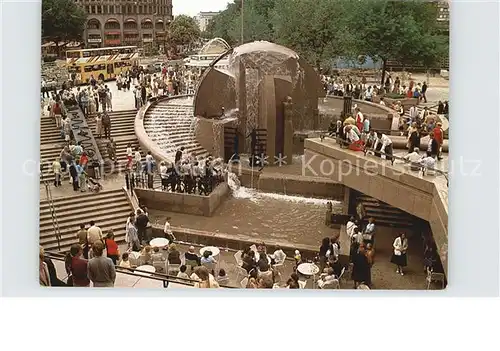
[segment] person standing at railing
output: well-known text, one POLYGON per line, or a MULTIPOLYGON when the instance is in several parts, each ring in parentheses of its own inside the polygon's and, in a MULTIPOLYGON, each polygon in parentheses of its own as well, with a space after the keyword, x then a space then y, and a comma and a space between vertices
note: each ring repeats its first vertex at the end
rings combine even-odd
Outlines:
POLYGON ((93 244, 92 249, 94 254, 94 258, 90 259, 88 263, 88 277, 92 282, 94 287, 114 287, 116 277, 116 273, 115 266, 112 260, 107 257, 103 257, 104 245, 102 241, 98 241, 93 244))
POLYGON ((90 281, 88 277, 88 261, 81 257, 83 253, 82 247, 78 244, 73 244, 70 249, 70 251, 67 255, 65 261, 66 270, 68 274, 68 285, 79 287, 90 287, 90 281))
POLYGON ((442 128, 442 124, 441 122, 437 122, 436 126, 433 130, 434 137, 436 141, 438 144, 438 148, 437 159, 440 160, 442 159, 441 155, 442 151, 442 148, 444 140, 444 132, 442 128))
POLYGON ((356 118, 355 116, 356 125, 359 131, 362 131, 363 129, 364 117, 362 113, 360 108, 358 107, 355 109, 356 113, 356 118))
POLYGON ((437 158, 439 151, 439 144, 437 140, 435 138, 434 132, 431 132, 429 135, 429 139, 427 151, 430 152, 431 156, 435 158, 437 158))
POLYGON ((380 150, 380 154, 381 158, 386 159, 390 161, 393 161, 393 149, 392 140, 386 135, 380 132, 377 132, 377 138, 375 141, 374 146, 374 150, 377 150, 377 145, 381 144, 380 150))

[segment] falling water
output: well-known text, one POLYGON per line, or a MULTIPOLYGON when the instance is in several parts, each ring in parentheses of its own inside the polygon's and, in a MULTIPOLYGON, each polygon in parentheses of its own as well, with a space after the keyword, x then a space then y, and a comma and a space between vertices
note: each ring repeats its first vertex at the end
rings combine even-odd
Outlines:
POLYGON ((286 195, 282 194, 261 192, 255 189, 241 186, 241 183, 235 173, 228 172, 228 185, 231 190, 233 197, 239 199, 247 199, 255 203, 259 203, 261 201, 265 199, 272 199, 287 202, 310 204, 319 205, 326 205, 328 201, 332 202, 335 205, 339 205, 342 203, 338 201, 327 200, 329 199, 312 198, 297 196, 286 195))

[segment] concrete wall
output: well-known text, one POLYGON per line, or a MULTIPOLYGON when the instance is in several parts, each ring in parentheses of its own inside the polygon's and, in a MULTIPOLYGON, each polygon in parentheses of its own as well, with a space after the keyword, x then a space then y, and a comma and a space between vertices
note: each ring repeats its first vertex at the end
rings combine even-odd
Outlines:
POLYGON ((195 135, 196 139, 204 149, 208 151, 212 156, 217 157, 224 157, 224 126, 233 126, 233 123, 229 121, 223 121, 212 119, 202 118, 198 118, 198 122, 195 127, 195 135))
MULTIPOLYGON (((372 128, 377 129, 388 130, 392 129, 393 120, 398 117, 394 110, 382 105, 361 100, 357 100, 353 99, 352 105, 357 104, 363 114, 370 119, 372 128)), ((341 112, 343 109, 343 97, 333 96, 329 96, 319 100, 320 114, 318 125, 318 129, 324 130, 328 128, 331 120, 339 117, 341 112)))
POLYGON ((209 69, 200 83, 196 92, 194 103, 195 108, 194 112, 194 116, 207 118, 220 116, 223 106, 226 112, 236 107, 236 99, 235 78, 227 72, 220 71, 216 69, 209 69))
POLYGON ((296 175, 289 175, 281 173, 262 173, 255 169, 253 173, 253 183, 251 169, 245 168, 241 168, 238 175, 241 185, 247 187, 252 187, 261 191, 291 195, 297 195, 309 197, 316 197, 325 198, 338 201, 344 201, 345 186, 328 178, 296 175))
POLYGON ((260 175, 257 183, 257 187, 260 191, 278 193, 289 195, 299 195, 309 197, 316 197, 327 198, 333 200, 340 201, 344 201, 344 185, 326 178, 312 177, 305 177, 303 176, 266 173, 260 175))
MULTIPOLYGON (((354 189, 429 222, 432 230, 434 238, 439 250, 447 250, 448 233, 447 226, 448 218, 447 189, 442 191, 442 186, 428 180, 417 177, 412 174, 403 172, 400 170, 372 159, 321 143, 315 140, 307 139, 305 143, 305 158, 304 162, 306 175, 327 177, 348 187, 354 189)), ((444 255, 441 260, 446 274, 447 270, 447 259, 444 255)))
POLYGON ((226 183, 222 183, 208 196, 179 193, 136 188, 135 192, 139 200, 140 204, 152 209, 205 216, 210 217, 229 193, 229 188, 226 183))

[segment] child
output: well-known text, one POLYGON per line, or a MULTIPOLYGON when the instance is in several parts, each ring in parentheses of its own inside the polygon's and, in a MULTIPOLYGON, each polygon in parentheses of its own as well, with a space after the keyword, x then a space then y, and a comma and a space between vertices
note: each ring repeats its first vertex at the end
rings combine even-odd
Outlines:
POLYGON ((131 268, 131 265, 129 259, 129 254, 126 252, 122 254, 122 259, 119 264, 119 267, 130 268, 131 268))
POLYGON ((141 253, 141 257, 140 258, 142 262, 142 264, 146 264, 151 265, 152 263, 151 250, 151 246, 148 245, 144 247, 141 253))
POLYGON ((294 256, 296 267, 302 263, 301 255, 299 251, 300 250, 295 250, 295 254, 294 256))
POLYGON ((179 274, 178 272, 177 277, 181 278, 188 279, 190 278, 188 274, 186 273, 187 267, 186 265, 182 265, 181 264, 179 274))
POLYGON ((224 269, 220 269, 218 274, 217 281, 220 284, 224 285, 228 285, 229 283, 229 278, 226 274, 226 273, 224 269))

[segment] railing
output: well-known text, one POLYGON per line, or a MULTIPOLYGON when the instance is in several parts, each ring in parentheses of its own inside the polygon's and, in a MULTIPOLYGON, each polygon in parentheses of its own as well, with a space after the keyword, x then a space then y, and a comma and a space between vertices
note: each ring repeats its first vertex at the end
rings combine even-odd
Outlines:
MULTIPOLYGON (((430 170, 435 172, 436 174, 440 174, 444 176, 446 180, 448 188, 449 184, 448 172, 443 171, 436 168, 423 166, 422 164, 414 162, 408 160, 403 157, 392 154, 393 155, 387 155, 379 150, 376 150, 372 148, 364 148, 363 152, 364 152, 365 157, 369 152, 373 152, 375 155, 380 157, 384 155, 388 158, 392 165, 394 164, 394 160, 400 160, 414 168, 418 168, 419 172, 422 172, 422 176, 425 176, 426 172, 430 170)), ((337 136, 334 140, 338 143, 341 148, 345 146, 349 146, 351 143, 347 139, 343 139, 337 136)), ((320 140, 323 141, 325 137, 325 134, 320 135, 320 140)))
POLYGON ((59 226, 57 218, 56 210, 54 204, 51 192, 51 190, 49 182, 43 178, 42 169, 40 172, 40 177, 42 178, 45 188, 47 201, 48 201, 54 232, 57 242, 59 251, 60 249, 61 251, 61 235, 59 226))
MULTIPOLYGON (((173 276, 166 274, 155 272, 150 272, 141 270, 134 268, 130 268, 115 266, 116 273, 119 273, 134 276, 138 278, 142 278, 160 281, 162 281, 165 288, 168 288, 169 283, 173 283, 188 286, 194 286, 198 281, 190 279, 173 276)), ((65 260, 65 254, 49 252, 45 252, 45 256, 53 260, 56 260, 64 262, 65 260)), ((233 289, 236 287, 225 285, 219 284, 221 288, 226 288, 233 289)))
MULTIPOLYGON (((224 178, 220 175, 216 175, 192 176, 188 177, 175 170, 174 171, 175 174, 166 179, 166 188, 165 188, 160 174, 156 170, 152 172, 125 172, 125 178, 127 190, 138 188, 160 190, 181 193, 196 193, 196 191, 207 196, 220 184, 224 182, 224 178)), ((141 162, 141 168, 143 167, 141 162)))

